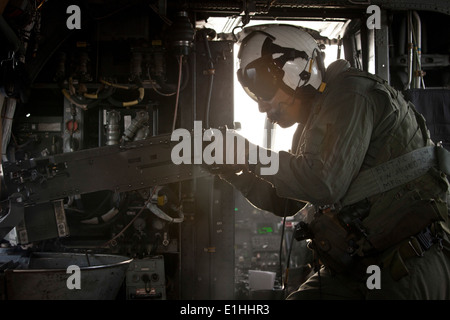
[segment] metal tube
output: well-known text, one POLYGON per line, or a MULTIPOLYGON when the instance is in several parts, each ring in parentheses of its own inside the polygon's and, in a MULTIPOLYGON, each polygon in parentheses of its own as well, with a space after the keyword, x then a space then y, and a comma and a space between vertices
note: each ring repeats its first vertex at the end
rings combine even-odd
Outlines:
POLYGON ((413 67, 413 51, 412 22, 412 16, 411 11, 408 11, 407 16, 407 22, 408 28, 407 27, 408 36, 408 80, 407 89, 411 88, 412 79, 413 67))
POLYGON ((416 61, 415 65, 417 68, 416 72, 414 77, 416 82, 415 87, 420 88, 423 80, 421 64, 421 59, 422 41, 421 28, 422 30, 421 22, 419 14, 415 11, 412 12, 416 24, 415 27, 415 37, 414 41, 416 45, 415 47, 416 55, 415 54, 416 61))

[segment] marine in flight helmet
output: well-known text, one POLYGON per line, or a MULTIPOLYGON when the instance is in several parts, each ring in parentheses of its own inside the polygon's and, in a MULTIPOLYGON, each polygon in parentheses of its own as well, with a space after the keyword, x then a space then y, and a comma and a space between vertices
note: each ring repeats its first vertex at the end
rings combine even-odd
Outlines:
POLYGON ((288 93, 301 94, 312 89, 323 91, 325 85, 323 81, 324 72, 323 57, 316 41, 308 32, 299 27, 288 25, 270 25, 264 28, 250 32, 242 41, 238 52, 239 66, 237 78, 248 95, 255 101, 262 100, 268 101, 272 99, 278 88, 284 88, 288 93))

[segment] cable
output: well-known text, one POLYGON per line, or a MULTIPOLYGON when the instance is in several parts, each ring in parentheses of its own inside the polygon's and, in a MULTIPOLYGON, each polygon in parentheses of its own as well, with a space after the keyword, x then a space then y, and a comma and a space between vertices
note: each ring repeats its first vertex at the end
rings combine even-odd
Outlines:
POLYGON ((164 15, 160 13, 159 12, 158 8, 154 5, 153 4, 149 4, 149 7, 160 17, 163 22, 170 26, 171 24, 172 26, 172 21, 164 15))
MULTIPOLYGON (((284 282, 283 281, 283 270, 282 255, 282 251, 284 240, 285 225, 286 219, 286 215, 283 217, 282 232, 280 244, 279 253, 279 265, 280 279, 280 283, 283 287, 284 282)), ((286 288, 282 287, 283 290, 286 288)))
POLYGON ((214 81, 215 69, 211 52, 208 40, 208 32, 212 32, 208 29, 203 29, 201 33, 203 37, 203 39, 208 60, 209 66, 209 70, 208 68, 207 73, 209 76, 209 84, 207 94, 207 98, 205 110, 206 128, 210 128, 210 110, 211 100, 213 85, 214 81))
POLYGON ((285 292, 285 297, 287 297, 288 280, 289 275, 290 259, 291 254, 293 245, 293 241, 295 237, 292 234, 289 247, 288 252, 286 263, 286 267, 284 284, 285 292))
POLYGON ((180 91, 181 87, 182 69, 183 59, 183 55, 180 55, 179 58, 179 70, 178 83, 177 87, 176 98, 174 114, 172 129, 173 132, 175 130, 177 115, 179 100, 180 91))
MULTIPOLYGON (((139 104, 144 98, 145 94, 145 90, 143 86, 142 81, 138 78, 136 78, 136 82, 138 87, 137 89, 139 93, 139 97, 136 99, 131 101, 123 102, 115 100, 110 94, 107 98, 109 103, 110 102, 113 106, 120 107, 127 107, 125 108, 139 104)), ((133 88, 130 86, 126 86, 110 83, 106 81, 102 80, 100 81, 107 86, 111 86, 116 88, 128 90, 133 88)))
POLYGON ((279 253, 279 265, 280 279, 280 283, 282 286, 282 290, 286 290, 285 289, 283 286, 284 282, 283 281, 283 273, 282 254, 282 250, 284 241, 284 237, 286 221, 288 206, 288 199, 285 200, 284 210, 284 214, 282 227, 282 231, 280 244, 279 253))
POLYGON ((149 68, 147 68, 147 74, 151 84, 152 88, 157 94, 168 97, 176 94, 176 90, 175 92, 168 93, 165 93, 161 91, 160 92, 156 86, 155 87, 155 82, 151 77, 149 68))
POLYGON ((112 238, 103 244, 101 247, 105 247, 109 246, 119 237, 127 230, 142 213, 147 206, 148 203, 151 203, 152 198, 154 194, 157 189, 158 188, 154 187, 149 197, 144 204, 144 205, 132 220, 116 235, 112 238))
POLYGON ((68 101, 84 110, 87 110, 87 104, 83 104, 82 102, 78 101, 74 98, 72 96, 66 89, 62 89, 62 92, 64 96, 65 96, 68 101))

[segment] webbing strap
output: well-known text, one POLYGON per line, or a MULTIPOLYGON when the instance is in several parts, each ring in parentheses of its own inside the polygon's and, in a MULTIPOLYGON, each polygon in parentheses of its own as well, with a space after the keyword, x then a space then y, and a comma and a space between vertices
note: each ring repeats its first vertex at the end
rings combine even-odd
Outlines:
POLYGON ((425 174, 431 168, 438 165, 435 152, 435 146, 428 146, 415 150, 372 168, 361 172, 351 184, 347 193, 341 201, 342 206, 353 204, 373 195, 384 192, 411 181, 425 174))

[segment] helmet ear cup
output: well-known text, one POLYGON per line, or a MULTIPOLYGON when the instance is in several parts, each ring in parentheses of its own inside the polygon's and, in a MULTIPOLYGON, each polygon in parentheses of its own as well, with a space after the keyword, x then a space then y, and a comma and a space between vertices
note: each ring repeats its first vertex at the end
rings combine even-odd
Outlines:
MULTIPOLYGON (((311 59, 309 62, 309 68, 307 71, 306 69, 308 66, 308 64, 305 65, 305 70, 302 71, 299 75, 299 77, 302 82, 303 80, 303 86, 307 84, 311 76, 311 68, 314 61, 314 59, 311 59)), ((300 83, 300 81, 299 80, 299 85, 300 83)))

